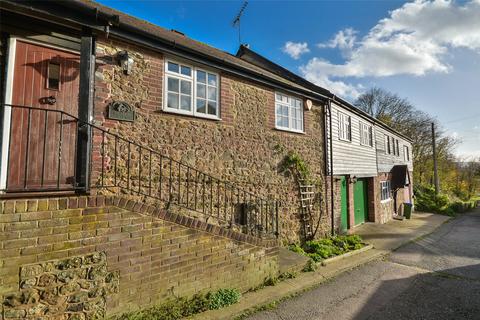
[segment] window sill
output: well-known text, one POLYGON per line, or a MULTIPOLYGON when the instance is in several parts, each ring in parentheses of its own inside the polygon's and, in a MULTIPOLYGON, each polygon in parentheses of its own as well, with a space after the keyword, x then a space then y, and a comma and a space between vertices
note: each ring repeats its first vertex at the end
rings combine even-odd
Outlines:
POLYGON ((170 110, 160 109, 155 112, 157 113, 163 113, 173 115, 177 115, 184 116, 190 118, 207 120, 218 121, 222 121, 221 117, 204 115, 193 114, 189 112, 184 112, 172 110, 170 110))
POLYGON ((296 134, 305 135, 307 134, 303 131, 298 131, 285 128, 275 127, 274 129, 278 131, 286 132, 296 134))
POLYGON ((381 200, 380 203, 383 204, 390 202, 394 199, 390 198, 389 199, 381 200))
POLYGON ((352 143, 352 140, 342 139, 343 138, 338 138, 339 141, 348 143, 352 143))
POLYGON ((364 144, 360 144, 361 146, 371 148, 373 149, 374 147, 370 145, 364 144))

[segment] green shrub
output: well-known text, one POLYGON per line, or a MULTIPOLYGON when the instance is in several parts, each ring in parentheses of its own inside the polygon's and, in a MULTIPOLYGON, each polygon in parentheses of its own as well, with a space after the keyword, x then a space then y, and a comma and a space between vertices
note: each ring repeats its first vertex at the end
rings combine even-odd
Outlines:
POLYGON ((316 240, 307 241, 303 246, 303 248, 295 244, 290 245, 289 249, 293 251, 307 256, 314 262, 320 262, 325 259, 335 256, 343 254, 350 251, 359 249, 363 247, 364 245, 360 236, 356 235, 348 235, 346 236, 336 236, 328 238, 316 240))
POLYGON ((241 296, 241 294, 235 289, 221 289, 215 292, 207 294, 208 306, 211 310, 223 308, 224 307, 238 302, 241 296))
POLYGON ((299 245, 295 244, 292 244, 288 246, 288 249, 291 251, 301 254, 305 254, 305 252, 299 245))
POLYGON ((467 201, 457 200, 451 201, 447 195, 443 194, 436 195, 433 187, 429 186, 417 186, 415 189, 415 205, 416 209, 420 211, 433 212, 446 215, 453 216, 457 213, 461 213, 469 210, 474 208, 474 203, 472 204, 473 201, 467 201))
POLYGON ((311 259, 309 260, 308 260, 305 266, 302 271, 305 272, 312 272, 316 270, 317 269, 317 265, 316 262, 311 259))

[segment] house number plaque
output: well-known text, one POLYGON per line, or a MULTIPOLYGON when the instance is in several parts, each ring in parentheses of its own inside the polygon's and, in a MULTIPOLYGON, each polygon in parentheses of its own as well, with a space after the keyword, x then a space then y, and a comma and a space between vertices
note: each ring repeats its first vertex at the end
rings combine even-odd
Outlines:
POLYGON ((108 118, 111 119, 115 120, 133 122, 135 119, 135 112, 132 107, 128 103, 120 101, 113 101, 115 102, 111 102, 108 106, 108 118))

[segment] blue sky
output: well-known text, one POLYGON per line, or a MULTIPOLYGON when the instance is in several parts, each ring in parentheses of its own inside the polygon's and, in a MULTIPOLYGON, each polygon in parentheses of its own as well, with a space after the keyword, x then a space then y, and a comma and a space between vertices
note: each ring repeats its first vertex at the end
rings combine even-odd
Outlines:
MULTIPOLYGON (((241 27, 242 43, 249 43, 251 48, 275 62, 333 91, 350 101, 372 86, 382 87, 408 99, 420 109, 437 117, 449 134, 461 140, 456 153, 463 157, 480 156, 480 0, 460 1, 420 1, 416 2, 394 1, 258 1, 250 0, 244 14, 241 27)), ((234 54, 238 47, 238 31, 231 26, 231 22, 242 4, 241 0, 227 1, 165 1, 147 0, 127 1, 101 0, 100 2, 166 28, 179 30, 189 37, 234 54)))

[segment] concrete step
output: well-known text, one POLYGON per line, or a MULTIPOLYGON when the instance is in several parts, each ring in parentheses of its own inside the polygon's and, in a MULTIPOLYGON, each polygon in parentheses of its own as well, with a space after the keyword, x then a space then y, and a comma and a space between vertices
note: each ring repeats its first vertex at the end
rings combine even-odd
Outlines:
POLYGON ((291 272, 295 272, 297 273, 303 270, 309 259, 308 257, 299 254, 289 250, 285 248, 279 248, 279 261, 280 273, 291 272))

